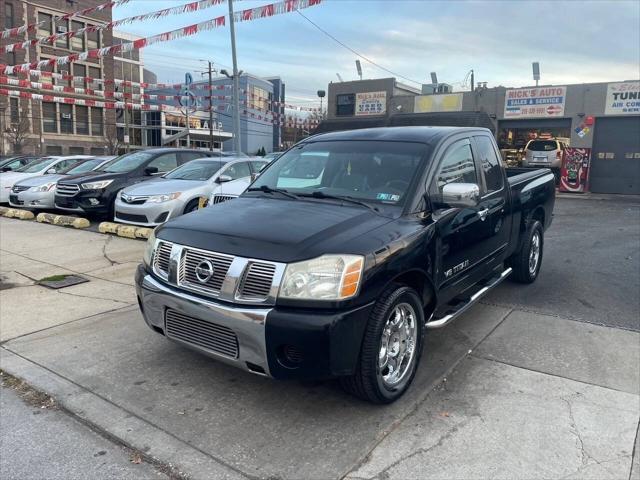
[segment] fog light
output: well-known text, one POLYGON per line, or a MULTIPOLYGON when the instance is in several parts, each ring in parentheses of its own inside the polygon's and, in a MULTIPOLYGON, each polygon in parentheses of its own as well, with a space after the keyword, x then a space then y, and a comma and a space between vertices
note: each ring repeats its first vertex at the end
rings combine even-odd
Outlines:
POLYGON ((93 206, 98 205, 100 203, 98 199, 94 198, 89 198, 89 203, 93 206))

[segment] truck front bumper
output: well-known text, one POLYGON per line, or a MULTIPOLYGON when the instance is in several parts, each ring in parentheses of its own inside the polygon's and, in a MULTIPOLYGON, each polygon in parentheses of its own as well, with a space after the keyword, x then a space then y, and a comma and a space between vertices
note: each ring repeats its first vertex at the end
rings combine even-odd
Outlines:
POLYGON ((352 374, 355 370, 366 325, 373 303, 345 311, 329 311, 283 308, 275 306, 259 307, 227 304, 184 292, 157 280, 140 265, 136 273, 136 289, 141 310, 147 326, 171 339, 223 362, 250 372, 280 379, 323 379, 352 374))

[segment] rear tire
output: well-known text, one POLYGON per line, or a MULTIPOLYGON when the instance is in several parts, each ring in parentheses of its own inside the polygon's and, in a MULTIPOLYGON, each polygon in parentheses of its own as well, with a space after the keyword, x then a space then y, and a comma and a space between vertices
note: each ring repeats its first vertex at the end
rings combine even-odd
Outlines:
POLYGON ((342 387, 350 394, 372 403, 381 404, 392 403, 403 395, 409 387, 415 375, 421 354, 424 336, 424 314, 420 297, 412 288, 398 284, 392 284, 382 295, 376 303, 369 317, 355 374, 340 379, 342 387))
POLYGON ((534 282, 538 276, 541 267, 543 255, 544 235, 542 224, 537 220, 529 220, 528 227, 525 233, 525 239, 520 249, 511 258, 509 263, 513 270, 512 279, 519 283, 529 284, 534 282))

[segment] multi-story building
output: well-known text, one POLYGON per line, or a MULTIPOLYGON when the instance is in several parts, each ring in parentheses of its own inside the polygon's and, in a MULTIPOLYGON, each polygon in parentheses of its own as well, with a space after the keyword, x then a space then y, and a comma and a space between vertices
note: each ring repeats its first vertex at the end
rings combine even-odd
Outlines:
MULTIPOLYGON (((189 110, 189 135, 190 147, 207 149, 211 146, 210 136, 213 132, 213 149, 233 150, 232 134, 233 128, 232 89, 232 80, 226 77, 218 76, 213 79, 212 101, 214 122, 212 133, 209 128, 209 99, 208 80, 196 80, 188 86, 182 85, 178 88, 168 88, 153 90, 147 90, 146 94, 166 96, 184 95, 185 91, 189 91, 189 107, 182 107, 177 101, 148 99, 147 104, 162 104, 175 107, 173 111, 146 113, 147 146, 170 145, 187 146, 186 126, 187 122, 186 114, 189 110)), ((284 115, 285 85, 279 77, 264 79, 248 74, 242 74, 240 78, 241 95, 240 100, 241 151, 248 154, 254 154, 263 149, 267 152, 279 150, 281 143, 281 128, 278 122, 272 119, 284 115)))
MULTIPOLYGON (((101 108, 62 103, 44 102, 23 98, 0 96, 0 115, 4 132, 2 136, 2 150, 7 153, 16 150, 47 154, 105 154, 106 127, 115 124, 115 111, 101 108)), ((1 29, 28 24, 39 23, 37 30, 19 36, 0 40, 5 45, 54 34, 78 30, 88 25, 100 25, 112 20, 111 10, 106 9, 83 16, 63 20, 58 18, 65 13, 99 5, 103 0, 35 0, 31 1, 5 0, 2 4, 1 29)), ((38 44, 27 49, 6 53, 0 62, 9 65, 16 65, 103 47, 113 44, 113 34, 109 29, 68 38, 58 38, 53 45, 38 44)), ((44 67, 40 70, 63 74, 101 79, 114 79, 114 63, 112 58, 106 57, 75 62, 71 64, 44 67)), ((49 84, 88 89, 103 89, 102 84, 83 79, 76 81, 16 74, 8 77, 49 84)), ((56 96, 69 96, 86 99, 101 100, 99 96, 84 94, 56 92, 56 96)), ((10 86, 4 88, 39 93, 52 93, 38 88, 10 86)))

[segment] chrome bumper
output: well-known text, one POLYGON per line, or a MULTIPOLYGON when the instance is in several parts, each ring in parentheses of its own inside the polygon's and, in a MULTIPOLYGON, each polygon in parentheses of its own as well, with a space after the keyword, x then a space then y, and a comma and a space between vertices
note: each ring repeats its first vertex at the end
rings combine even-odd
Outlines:
POLYGON ((253 373, 270 376, 266 348, 265 329, 266 317, 273 308, 245 308, 238 306, 229 306, 200 298, 169 287, 139 270, 136 274, 136 288, 145 322, 150 326, 161 329, 170 340, 180 343, 223 362, 253 373), (238 339, 238 354, 236 358, 220 354, 206 348, 172 337, 167 332, 165 317, 168 308, 177 311, 184 315, 233 330, 238 339))

